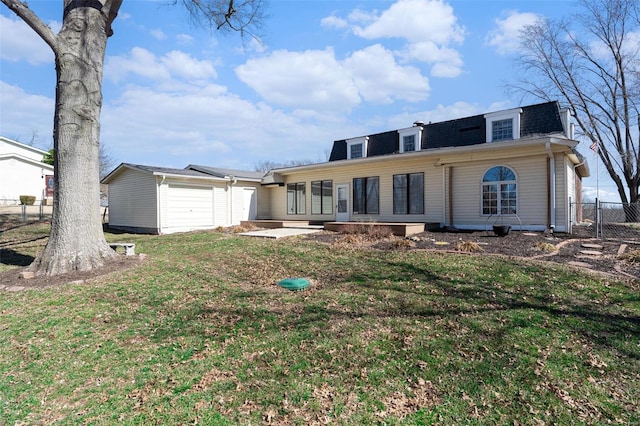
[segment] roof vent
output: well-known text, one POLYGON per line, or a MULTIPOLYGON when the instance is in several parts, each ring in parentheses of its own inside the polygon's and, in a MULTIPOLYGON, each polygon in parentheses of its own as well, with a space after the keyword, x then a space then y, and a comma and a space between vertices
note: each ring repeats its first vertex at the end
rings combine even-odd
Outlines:
POLYGON ((415 121, 413 124, 414 127, 424 126, 425 123, 422 121, 415 121))

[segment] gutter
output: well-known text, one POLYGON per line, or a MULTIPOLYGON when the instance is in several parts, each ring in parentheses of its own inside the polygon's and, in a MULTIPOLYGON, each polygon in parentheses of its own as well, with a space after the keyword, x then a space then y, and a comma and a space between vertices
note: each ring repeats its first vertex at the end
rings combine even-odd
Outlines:
POLYGON ((546 143, 545 146, 550 162, 549 163, 549 191, 550 203, 549 207, 550 211, 550 222, 549 227, 552 233, 554 231, 556 224, 556 181, 555 162, 555 158, 551 149, 550 143, 546 143))

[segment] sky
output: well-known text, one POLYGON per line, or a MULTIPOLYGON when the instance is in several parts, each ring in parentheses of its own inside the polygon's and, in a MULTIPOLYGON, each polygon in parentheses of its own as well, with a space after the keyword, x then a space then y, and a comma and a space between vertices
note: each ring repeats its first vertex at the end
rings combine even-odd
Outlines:
MULTIPOLYGON (((333 141, 408 127, 415 121, 436 122, 541 102, 506 90, 507 85, 520 78, 514 61, 520 28, 538 19, 569 17, 576 5, 571 0, 449 0, 352 1, 348 0, 270 0, 259 37, 242 39, 237 33, 224 33, 196 25, 183 8, 169 0, 124 0, 106 48, 100 140, 115 166, 121 162, 179 168, 192 164, 250 170, 264 162, 327 161, 333 141)), ((0 135, 45 149, 51 148, 55 91, 55 61, 49 47, 4 5, 0 5, 0 135)), ((619 201, 615 188, 584 141, 577 148, 589 161, 592 176, 584 181, 584 197, 594 199, 598 188, 600 200, 619 201)), ((62 0, 28 0, 29 7, 57 33, 62 21, 62 0)))

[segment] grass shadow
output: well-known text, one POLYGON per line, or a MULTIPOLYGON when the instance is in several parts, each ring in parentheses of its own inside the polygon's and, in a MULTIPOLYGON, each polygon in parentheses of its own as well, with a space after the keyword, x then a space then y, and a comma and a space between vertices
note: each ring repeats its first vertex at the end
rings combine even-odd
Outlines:
POLYGON ((7 265, 19 266, 23 267, 31 264, 35 258, 29 255, 25 255, 14 250, 8 249, 0 249, 0 263, 7 265))

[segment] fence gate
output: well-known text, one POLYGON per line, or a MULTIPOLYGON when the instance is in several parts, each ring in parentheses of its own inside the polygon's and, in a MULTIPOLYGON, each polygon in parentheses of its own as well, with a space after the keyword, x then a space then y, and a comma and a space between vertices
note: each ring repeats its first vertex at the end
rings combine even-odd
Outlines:
POLYGON ((601 202, 597 199, 592 203, 570 203, 570 233, 578 237, 623 240, 640 242, 640 203, 631 204, 625 203, 601 202))

